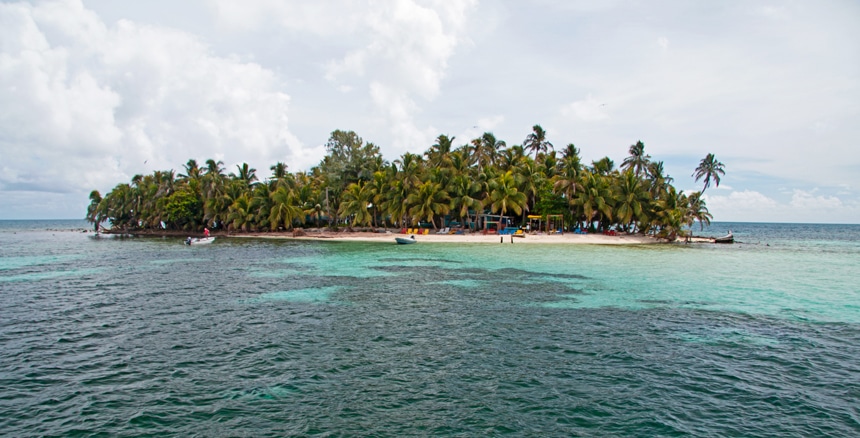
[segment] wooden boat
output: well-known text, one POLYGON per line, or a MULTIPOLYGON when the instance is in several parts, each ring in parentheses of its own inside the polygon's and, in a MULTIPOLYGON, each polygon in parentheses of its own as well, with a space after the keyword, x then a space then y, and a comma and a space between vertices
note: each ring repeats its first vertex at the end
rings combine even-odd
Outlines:
POLYGON ((731 231, 729 231, 729 233, 725 236, 714 238, 714 243, 733 243, 733 235, 731 231))
POLYGON ((395 240, 397 244, 412 244, 417 243, 417 240, 415 240, 414 236, 410 237, 411 238, 396 237, 395 240))
POLYGON ((185 244, 188 245, 195 245, 210 244, 215 241, 215 237, 205 237, 203 238, 189 238, 185 240, 185 244))

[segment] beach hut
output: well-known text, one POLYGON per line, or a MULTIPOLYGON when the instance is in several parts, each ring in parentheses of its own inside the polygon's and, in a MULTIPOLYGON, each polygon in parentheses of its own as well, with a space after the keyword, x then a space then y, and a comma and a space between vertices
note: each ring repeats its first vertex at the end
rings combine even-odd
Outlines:
POLYGON ((500 231, 512 224, 513 217, 507 216, 489 214, 477 214, 478 227, 482 228, 485 233, 491 230, 500 231))
POLYGON ((544 231, 548 234, 558 232, 563 234, 564 224, 563 214, 548 214, 546 215, 528 215, 527 218, 529 221, 529 229, 536 231, 544 231))

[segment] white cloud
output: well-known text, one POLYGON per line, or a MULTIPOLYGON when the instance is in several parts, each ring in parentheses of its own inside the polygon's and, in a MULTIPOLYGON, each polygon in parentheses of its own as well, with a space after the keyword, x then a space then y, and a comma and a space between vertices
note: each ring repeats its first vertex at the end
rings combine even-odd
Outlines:
POLYGON ((396 141, 394 149, 399 154, 408 151, 413 151, 420 149, 434 138, 436 130, 432 128, 420 129, 415 123, 412 114, 416 111, 417 107, 407 94, 378 82, 372 82, 370 86, 370 94, 375 104, 383 113, 383 124, 387 126, 396 141))
POLYGON ((796 220, 857 221, 856 207, 860 150, 852 145, 859 136, 860 46, 859 5, 849 2, 702 5, 696 1, 647 4, 612 1, 586 3, 553 0, 502 2, 411 0, 289 2, 269 0, 120 3, 106 0, 0 1, 0 193, 5 205, 26 202, 20 193, 73 192, 50 197, 56 206, 60 198, 79 200, 68 216, 80 216, 89 188, 108 189, 138 173, 180 167, 188 158, 224 160, 230 170, 245 160, 263 176, 274 161, 286 161, 293 170, 306 169, 323 157, 322 143, 332 129, 351 129, 378 145, 390 161, 405 151, 422 153, 439 133, 455 134, 460 145, 488 130, 509 144, 519 144, 537 122, 546 128, 554 145, 577 144, 586 162, 607 155, 619 163, 633 142, 641 139, 654 159, 663 161, 679 187, 701 187, 688 176, 702 156, 712 152, 727 166, 722 186, 706 191, 717 219, 796 220))
POLYGON ((715 196, 711 195, 706 192, 705 197, 708 206, 712 213, 719 210, 726 211, 730 214, 736 212, 747 212, 756 214, 777 208, 780 203, 758 192, 749 190, 743 191, 736 191, 724 196, 715 196))
POLYGON ((604 111, 605 103, 589 95, 586 99, 575 101, 566 105, 560 110, 563 117, 586 122, 598 122, 608 119, 609 115, 604 111))
POLYGON ((802 222, 817 223, 821 222, 840 223, 857 223, 857 219, 860 215, 860 200, 844 200, 836 196, 826 195, 816 195, 817 188, 809 191, 793 189, 790 198, 785 201, 778 201, 759 192, 750 190, 736 191, 724 196, 706 193, 705 198, 709 210, 717 221, 781 222, 802 222))
POLYGON ((841 200, 835 196, 816 196, 814 191, 810 192, 801 190, 794 190, 791 200, 789 204, 792 208, 815 211, 840 209, 844 206, 841 200))
POLYGON ((108 190, 119 182, 127 182, 133 174, 180 167, 188 159, 222 158, 228 167, 245 160, 262 167, 281 161, 308 165, 317 161, 304 150, 300 141, 289 131, 287 114, 289 98, 274 73, 256 64, 212 55, 206 45, 189 33, 123 21, 109 27, 77 0, 49 2, 0 4, 0 48, 0 123, 2 159, 0 190, 26 190, 87 192, 92 189, 108 190))
POLYGON ((305 32, 336 43, 323 67, 323 75, 338 90, 365 91, 380 120, 374 126, 381 130, 386 130, 391 137, 391 145, 382 145, 385 153, 398 154, 416 147, 426 148, 437 134, 431 126, 418 127, 414 119, 422 109, 416 98, 431 101, 437 98, 448 67, 448 61, 458 46, 466 42, 467 18, 478 3, 473 0, 456 2, 397 0, 373 2, 309 2, 290 3, 268 0, 254 0, 240 4, 227 0, 214 0, 220 19, 229 26, 251 29, 256 27, 279 26, 290 31, 305 32))

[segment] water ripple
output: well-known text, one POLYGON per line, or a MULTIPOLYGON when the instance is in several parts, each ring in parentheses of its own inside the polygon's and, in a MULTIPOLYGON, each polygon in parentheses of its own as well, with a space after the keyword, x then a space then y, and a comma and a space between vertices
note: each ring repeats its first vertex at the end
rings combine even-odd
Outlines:
MULTIPOLYGON (((3 275, 35 275, 29 279, 4 283, 0 304, 0 430, 11 436, 72 435, 277 436, 291 435, 434 436, 514 435, 519 436, 655 436, 678 435, 739 436, 858 436, 860 427, 856 400, 860 399, 860 329, 856 323, 800 320, 775 313, 741 312, 715 305, 721 297, 685 296, 666 276, 639 282, 585 264, 612 255, 638 261, 645 249, 580 249, 567 255, 579 259, 555 271, 547 263, 499 262, 496 249, 419 247, 407 256, 392 257, 386 245, 232 241, 195 249, 193 258, 181 243, 150 239, 89 240, 101 253, 74 252, 60 263, 76 275, 51 276, 58 263, 30 264, 3 270, 3 275)), ((504 251, 522 251, 523 261, 541 256, 533 249, 505 247, 504 251)), ((623 270, 637 270, 632 261, 623 270)))

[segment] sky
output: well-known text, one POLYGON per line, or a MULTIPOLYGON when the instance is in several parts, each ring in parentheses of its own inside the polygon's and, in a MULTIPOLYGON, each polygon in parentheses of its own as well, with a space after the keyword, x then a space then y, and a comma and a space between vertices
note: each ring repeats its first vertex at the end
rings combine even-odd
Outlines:
POLYGON ((84 218, 90 190, 105 193, 136 175, 172 169, 180 173, 188 160, 221 159, 229 172, 246 162, 264 179, 275 162, 286 162, 291 172, 307 170, 319 163, 332 130, 351 130, 379 147, 385 159, 392 162, 406 152, 423 154, 440 134, 453 135, 458 146, 489 131, 509 145, 520 144, 538 123, 558 151, 573 142, 580 150, 585 164, 608 155, 619 166, 633 143, 641 140, 652 159, 663 162, 676 187, 688 193, 703 188, 691 175, 701 159, 711 152, 726 167, 719 187, 710 186, 704 196, 715 221, 860 223, 860 1, 734 1, 416 0, 336 1, 231 0, 137 1, 100 0, 0 1, 0 219, 84 218))

